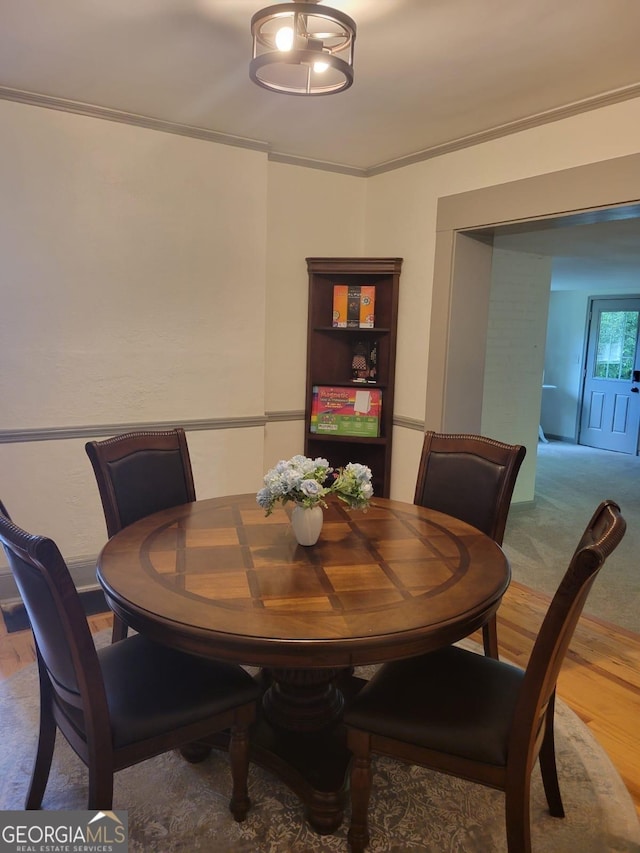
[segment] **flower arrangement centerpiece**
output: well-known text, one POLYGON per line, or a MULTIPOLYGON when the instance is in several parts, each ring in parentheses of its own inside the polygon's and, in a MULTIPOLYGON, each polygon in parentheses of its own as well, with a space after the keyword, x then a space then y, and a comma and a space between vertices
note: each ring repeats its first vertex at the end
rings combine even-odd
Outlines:
POLYGON ((264 477, 264 487, 258 491, 256 498, 259 505, 265 509, 266 515, 270 515, 278 502, 282 503, 293 502, 307 509, 316 506, 326 507, 325 497, 330 490, 323 485, 332 470, 327 460, 322 458, 311 459, 301 455, 297 455, 288 460, 280 460, 274 468, 270 469, 264 477))
POLYGON ((371 470, 367 466, 357 463, 348 463, 345 467, 334 470, 324 458, 311 459, 302 455, 297 455, 288 460, 280 460, 275 467, 269 470, 264 478, 264 487, 258 491, 256 498, 258 504, 266 510, 266 515, 270 515, 278 502, 282 503, 293 502, 305 508, 320 506, 326 508, 326 496, 334 494, 352 509, 366 509, 373 494, 371 470), (326 480, 331 477, 334 481, 326 486, 326 480))
POLYGON ((310 534, 303 538, 313 538, 313 542, 301 541, 299 536, 300 544, 315 544, 319 535, 322 522, 322 509, 327 507, 326 498, 333 493, 352 509, 366 509, 373 494, 371 470, 367 466, 357 463, 349 463, 345 466, 334 471, 326 459, 320 457, 312 459, 299 454, 288 460, 280 460, 274 468, 270 469, 264 477, 264 486, 258 492, 256 496, 257 503, 264 508, 267 516, 271 514, 277 503, 285 504, 293 501, 296 505, 292 519, 296 529, 296 517, 306 510, 318 509, 316 515, 318 528, 315 538, 310 534))

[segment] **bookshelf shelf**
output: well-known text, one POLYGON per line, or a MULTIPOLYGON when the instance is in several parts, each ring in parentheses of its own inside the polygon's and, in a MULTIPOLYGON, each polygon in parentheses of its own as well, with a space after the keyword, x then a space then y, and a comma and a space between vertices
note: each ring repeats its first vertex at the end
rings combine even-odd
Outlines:
MULTIPOLYGON (((307 258, 309 291, 305 419, 306 423, 305 454, 312 457, 324 456, 334 468, 351 461, 369 465, 373 473, 374 493, 388 498, 390 489, 398 298, 401 258, 307 258), (381 390, 382 401, 378 419, 378 435, 334 435, 312 430, 312 415, 318 418, 317 403, 314 411, 314 389, 319 388, 381 390), (334 286, 345 285, 356 292, 360 288, 373 286, 375 290, 374 308, 376 325, 372 327, 334 327, 334 286), (365 376, 375 376, 375 381, 354 381, 355 370, 365 365, 365 376)), ((354 406, 355 415, 361 414, 354 406)))
POLYGON ((391 329, 384 327, 360 328, 341 328, 329 326, 316 326, 313 331, 335 333, 342 335, 346 334, 355 336, 377 334, 389 334, 391 329))
MULTIPOLYGON (((329 435, 323 436, 319 436, 315 434, 310 434, 309 437, 313 440, 319 440, 328 443, 352 443, 350 444, 365 442, 371 445, 375 445, 386 446, 387 443, 385 438, 379 437, 343 436, 335 436, 329 435)), ((358 459, 349 459, 345 461, 362 461, 358 459)), ((381 495, 380 490, 375 493, 381 495)), ((327 455, 315 453, 314 455, 327 455)))

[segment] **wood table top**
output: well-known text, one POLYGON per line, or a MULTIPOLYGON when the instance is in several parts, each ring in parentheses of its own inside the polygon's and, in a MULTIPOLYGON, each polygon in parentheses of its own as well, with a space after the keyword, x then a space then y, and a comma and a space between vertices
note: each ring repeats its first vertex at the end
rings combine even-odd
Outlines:
POLYGON ((133 628, 184 650, 257 666, 325 667, 358 665, 409 656, 461 639, 483 624, 497 608, 510 580, 509 563, 501 548, 486 535, 453 517, 407 503, 374 498, 368 511, 351 511, 335 500, 329 505, 318 544, 307 548, 297 544, 288 519, 292 507, 278 508, 267 518, 252 494, 202 500, 156 513, 122 530, 105 545, 98 560, 98 576, 111 607, 133 628))

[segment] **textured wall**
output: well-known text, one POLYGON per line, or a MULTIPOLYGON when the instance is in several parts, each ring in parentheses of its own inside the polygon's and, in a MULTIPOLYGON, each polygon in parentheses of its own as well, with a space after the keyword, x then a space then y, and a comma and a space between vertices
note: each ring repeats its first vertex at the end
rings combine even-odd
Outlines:
POLYGON ((551 262, 550 258, 502 250, 497 239, 493 254, 492 281, 486 351, 482 416, 482 433, 504 441, 524 444, 528 449, 514 491, 514 501, 534 500, 536 457, 544 364, 544 353, 551 275, 551 262))
MULTIPOLYGON (((265 283, 267 162, 262 154, 110 122, 0 101, 3 156, 0 160, 0 256, 2 260, 0 430, 25 430, 127 423, 264 416, 265 283)), ((79 439, 1 445, 0 493, 18 523, 53 536, 69 559, 94 554, 104 541, 105 529, 92 472, 79 439)), ((202 496, 253 489, 262 469, 262 428, 189 434, 197 489, 202 496)))

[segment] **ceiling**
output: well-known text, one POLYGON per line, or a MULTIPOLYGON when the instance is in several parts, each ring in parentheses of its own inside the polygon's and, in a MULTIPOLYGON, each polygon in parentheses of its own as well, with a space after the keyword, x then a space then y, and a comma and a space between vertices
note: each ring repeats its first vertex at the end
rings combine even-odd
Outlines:
POLYGON ((616 207, 611 209, 486 229, 475 236, 490 240, 502 249, 535 254, 553 258, 551 290, 582 290, 596 296, 605 293, 640 293, 640 204, 616 207))
MULTIPOLYGON (((298 160, 365 176, 609 103, 640 96, 640 0, 326 0, 356 20, 355 85, 341 94, 304 98, 268 92, 249 81, 250 17, 269 2, 252 0, 0 0, 0 97, 162 128, 266 151, 272 159, 298 160)), ((603 230, 593 225, 578 230, 569 251, 569 229, 553 234, 537 231, 526 245, 525 235, 510 235, 524 250, 561 253, 592 268, 604 257, 613 256, 640 269, 640 221, 614 220, 603 230)))
POLYGON ((266 148, 271 154, 310 159, 367 172, 453 145, 457 147, 480 135, 496 135, 559 115, 640 94, 640 0, 330 0, 326 2, 354 17, 357 24, 354 85, 344 93, 308 98, 272 93, 252 84, 247 73, 251 50, 250 19, 255 12, 270 3, 263 0, 2 0, 0 7, 0 85, 6 98, 22 91, 201 129, 266 148))

